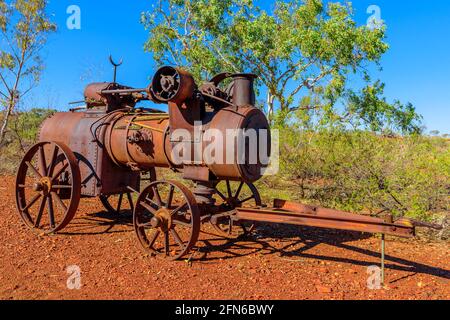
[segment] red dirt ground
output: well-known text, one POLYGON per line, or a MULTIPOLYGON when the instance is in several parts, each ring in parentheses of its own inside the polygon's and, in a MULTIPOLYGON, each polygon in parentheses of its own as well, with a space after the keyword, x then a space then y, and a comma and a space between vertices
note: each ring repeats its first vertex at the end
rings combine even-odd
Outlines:
POLYGON ((16 211, 14 199, 14 178, 0 176, 0 299, 7 299, 355 299, 450 299, 450 248, 448 242, 431 243, 415 240, 388 239, 386 269, 387 289, 369 290, 366 285, 368 276, 367 266, 379 264, 379 239, 355 233, 282 226, 259 226, 255 234, 244 240, 233 242, 222 240, 213 235, 203 234, 200 251, 192 262, 170 262, 146 256, 138 245, 128 214, 118 218, 106 213, 97 199, 83 200, 76 218, 62 234, 48 237, 38 236, 28 230, 22 223, 16 211), (81 267, 81 290, 68 290, 66 283, 69 276, 65 269, 72 264, 81 267), (205 243, 209 243, 211 247, 205 249, 205 243))

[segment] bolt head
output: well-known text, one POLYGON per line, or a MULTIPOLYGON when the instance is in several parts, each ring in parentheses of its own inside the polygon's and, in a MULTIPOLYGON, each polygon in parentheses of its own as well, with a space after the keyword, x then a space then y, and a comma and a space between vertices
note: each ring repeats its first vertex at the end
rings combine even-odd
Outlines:
POLYGON ((153 226, 151 227, 157 228, 161 225, 161 221, 159 217, 153 216, 150 222, 150 224, 153 226))
POLYGON ((37 192, 39 192, 43 190, 43 184, 39 182, 37 182, 33 184, 33 190, 37 192))

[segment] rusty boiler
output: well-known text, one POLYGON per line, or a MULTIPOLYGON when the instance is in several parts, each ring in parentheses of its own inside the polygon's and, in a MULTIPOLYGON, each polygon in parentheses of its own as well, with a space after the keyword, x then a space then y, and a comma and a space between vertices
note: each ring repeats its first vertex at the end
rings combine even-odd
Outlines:
POLYGON ((165 66, 157 70, 149 87, 137 89, 117 84, 115 80, 109 83, 92 83, 85 90, 85 108, 56 113, 44 121, 40 129, 39 142, 28 151, 18 169, 16 185, 17 208, 21 218, 28 227, 41 233, 54 234, 65 228, 74 217, 81 198, 98 197, 108 211, 119 214, 126 200, 133 213, 133 225, 137 238, 144 249, 151 254, 175 260, 193 253, 202 225, 209 224, 217 234, 226 238, 235 238, 252 232, 256 222, 289 224, 377 233, 405 237, 414 236, 416 226, 439 227, 402 218, 395 221, 390 215, 383 219, 359 215, 279 200, 275 200, 272 206, 265 206, 254 183, 261 178, 267 163, 261 157, 269 157, 271 141, 268 121, 264 113, 255 106, 254 74, 221 73, 199 86, 188 72, 183 69, 165 66), (214 140, 206 135, 213 131, 223 138, 223 147, 212 152, 216 161, 210 161, 202 151, 210 149, 214 140), (158 179, 155 168, 166 168, 178 173, 181 180, 190 180, 188 184, 177 181, 158 179), (139 106, 143 100, 167 105, 167 112, 139 106), (251 141, 244 135, 234 135, 229 132, 255 132, 255 140, 251 141))

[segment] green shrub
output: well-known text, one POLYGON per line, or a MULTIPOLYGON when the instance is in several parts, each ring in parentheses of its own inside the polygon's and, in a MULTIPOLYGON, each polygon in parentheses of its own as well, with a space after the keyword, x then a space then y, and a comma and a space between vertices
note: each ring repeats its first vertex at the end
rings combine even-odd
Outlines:
MULTIPOLYGON (((274 198, 289 199, 350 211, 374 214, 385 213, 392 213, 397 216, 407 216, 427 220, 431 220, 435 214, 449 212, 450 168, 450 139, 420 136, 387 137, 364 131, 327 128, 313 130, 294 124, 280 126, 280 173, 276 176, 267 177, 256 183, 266 203, 274 198)), ((14 173, 26 149, 36 142, 38 130, 42 121, 55 110, 33 109, 28 112, 15 115, 11 123, 9 134, 9 143, 0 150, 0 173, 14 173)))
POLYGON ((37 142, 39 129, 42 122, 49 116, 56 111, 51 109, 34 108, 29 111, 14 114, 10 121, 4 145, 0 147, 0 173, 6 173, 11 174, 15 173, 20 162, 27 149, 37 142))
POLYGON ((377 214, 386 212, 399 216, 407 216, 423 219, 430 219, 436 213, 449 212, 450 166, 450 144, 447 139, 421 136, 386 137, 363 131, 349 131, 341 129, 325 129, 318 131, 306 131, 292 126, 281 128, 280 137, 280 176, 265 178, 261 185, 270 187, 270 192, 262 191, 265 198, 279 194, 284 195, 284 198, 292 198, 344 210, 377 214))

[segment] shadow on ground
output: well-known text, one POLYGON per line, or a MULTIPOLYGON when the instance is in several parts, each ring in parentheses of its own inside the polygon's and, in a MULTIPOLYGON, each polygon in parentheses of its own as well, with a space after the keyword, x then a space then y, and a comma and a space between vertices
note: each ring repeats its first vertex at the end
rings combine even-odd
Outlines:
MULTIPOLYGON (((345 257, 334 257, 316 254, 308 252, 319 244, 325 244, 347 250, 373 258, 380 259, 380 251, 371 250, 358 247, 348 243, 369 238, 373 235, 357 232, 344 231, 306 227, 300 227, 285 225, 260 224, 256 228, 255 232, 235 240, 224 239, 218 236, 208 227, 202 228, 202 232, 198 246, 187 259, 194 261, 211 262, 247 256, 258 253, 262 255, 278 255, 286 259, 310 259, 352 264, 352 265, 367 266, 373 265, 374 261, 366 261, 345 257), (276 246, 272 245, 275 239, 276 246)), ((103 211, 76 218, 60 235, 96 235, 116 233, 128 233, 133 232, 132 217, 132 211, 126 211, 119 214, 103 211)), ((427 274, 446 279, 450 279, 450 271, 442 268, 435 267, 386 254, 386 270, 406 271, 415 274, 427 274)), ((398 279, 391 282, 402 280, 398 279)))

